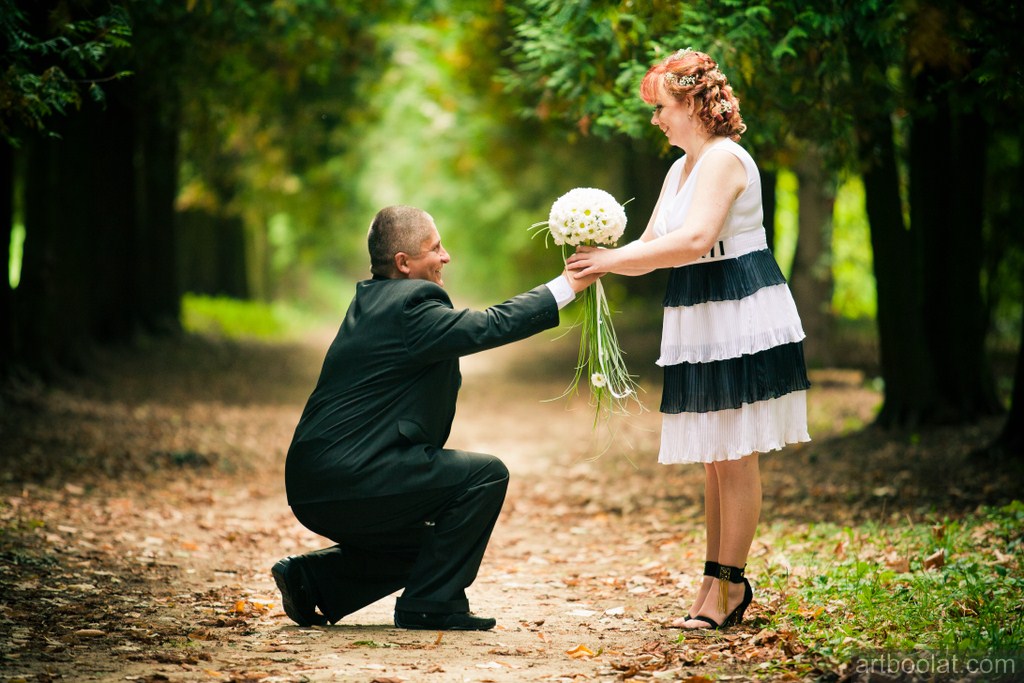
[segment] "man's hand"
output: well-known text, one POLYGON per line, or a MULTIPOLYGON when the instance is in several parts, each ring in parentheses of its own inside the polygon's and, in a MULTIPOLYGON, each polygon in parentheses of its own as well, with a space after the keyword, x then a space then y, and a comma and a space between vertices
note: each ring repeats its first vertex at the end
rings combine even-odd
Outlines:
POLYGON ((567 281, 575 293, 579 293, 595 282, 601 277, 602 273, 597 273, 584 276, 579 276, 567 269, 563 271, 563 276, 567 281))

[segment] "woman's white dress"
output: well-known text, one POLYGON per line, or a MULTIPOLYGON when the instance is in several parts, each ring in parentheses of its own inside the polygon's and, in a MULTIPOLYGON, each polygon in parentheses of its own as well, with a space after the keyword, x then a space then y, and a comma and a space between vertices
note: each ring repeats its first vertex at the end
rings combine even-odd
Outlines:
POLYGON ((742 162, 747 174, 747 185, 733 205, 713 249, 703 257, 672 269, 664 302, 664 320, 659 365, 664 367, 664 386, 660 410, 664 414, 659 463, 706 462, 737 459, 755 452, 778 450, 791 443, 809 441, 806 414, 806 391, 809 387, 803 352, 804 331, 791 293, 765 238, 759 171, 751 156, 738 144, 726 138, 707 149, 695 165, 682 188, 678 186, 686 156, 674 163, 669 172, 653 227, 659 237, 682 227, 693 200, 701 165, 709 154, 732 153, 742 162))

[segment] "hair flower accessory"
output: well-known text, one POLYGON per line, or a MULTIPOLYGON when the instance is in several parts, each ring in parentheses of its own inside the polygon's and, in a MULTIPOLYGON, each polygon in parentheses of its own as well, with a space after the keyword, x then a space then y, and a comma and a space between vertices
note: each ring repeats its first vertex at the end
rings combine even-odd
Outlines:
POLYGON ((696 76, 691 75, 685 76, 680 76, 667 71, 664 76, 666 82, 675 84, 680 87, 690 87, 696 85, 696 76))
POLYGON ((724 116, 729 114, 733 111, 733 107, 731 102, 727 100, 724 100, 719 103, 718 113, 724 116))

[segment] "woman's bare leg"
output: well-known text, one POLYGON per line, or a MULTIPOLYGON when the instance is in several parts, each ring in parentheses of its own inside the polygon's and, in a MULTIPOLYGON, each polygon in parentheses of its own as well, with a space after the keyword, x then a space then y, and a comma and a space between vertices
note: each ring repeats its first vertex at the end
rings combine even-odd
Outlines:
MULTIPOLYGON (((713 464, 718 484, 720 526, 719 530, 718 561, 724 566, 744 567, 753 541, 761 510, 762 496, 758 454, 754 453, 739 460, 717 462, 713 464)), ((743 600, 744 592, 739 584, 730 583, 726 610, 721 609, 718 598, 721 585, 719 579, 713 579, 702 605, 690 614, 708 617, 720 624, 743 600)), ((688 627, 707 627, 706 622, 690 621, 688 627)), ((709 522, 709 540, 711 526, 709 522)))
MULTIPOLYGON (((707 463, 705 467, 706 478, 705 483, 705 496, 704 501, 706 525, 706 545, 705 560, 718 562, 721 528, 719 483, 717 473, 713 463, 707 463)), ((701 585, 689 610, 687 615, 697 615, 712 587, 712 577, 704 576, 701 585)), ((682 617, 672 622, 672 626, 681 627, 687 621, 687 617, 682 617)))

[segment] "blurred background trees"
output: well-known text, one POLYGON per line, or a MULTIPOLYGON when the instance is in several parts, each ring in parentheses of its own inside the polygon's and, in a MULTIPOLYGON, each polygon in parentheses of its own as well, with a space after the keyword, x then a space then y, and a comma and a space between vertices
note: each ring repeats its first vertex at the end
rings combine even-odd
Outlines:
MULTIPOLYGON (((1021 132, 1022 94, 1021 11, 1013 2, 933 0, 798 2, 614 2, 415 0, 0 0, 3 59, 0 77, 0 239, 10 267, 7 286, 0 289, 0 362, 4 371, 48 372, 87 365, 90 345, 127 342, 140 333, 176 330, 201 295, 339 316, 353 281, 366 276, 365 229, 376 210, 389 203, 412 203, 432 212, 454 257, 446 282, 468 304, 492 304, 552 274, 558 253, 530 240, 528 226, 546 218, 551 201, 574 186, 601 186, 628 203, 629 238, 643 231, 666 170, 677 154, 649 122, 650 112, 635 92, 649 63, 683 46, 704 50, 717 59, 739 94, 749 130, 742 140, 763 169, 767 226, 806 323, 811 364, 861 367, 885 385, 879 424, 898 426, 970 421, 1002 411, 1011 391, 1024 291, 1021 132)), ((657 330, 664 273, 607 282, 633 328, 657 330)))

